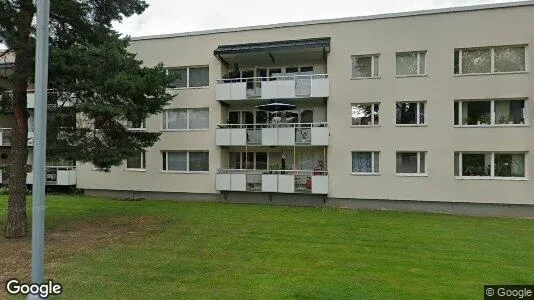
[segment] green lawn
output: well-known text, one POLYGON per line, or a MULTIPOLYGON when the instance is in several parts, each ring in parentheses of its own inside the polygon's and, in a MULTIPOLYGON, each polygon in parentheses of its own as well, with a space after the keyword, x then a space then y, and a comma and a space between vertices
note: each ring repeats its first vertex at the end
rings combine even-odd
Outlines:
MULTIPOLYGON (((47 277, 63 283, 66 299, 83 299, 262 298, 306 299, 389 298, 483 298, 483 284, 534 284, 534 220, 525 220, 467 217, 414 213, 357 211, 315 208, 295 208, 274 206, 140 201, 132 202, 83 197, 49 196, 47 200, 47 277)), ((23 276, 28 270, 29 240, 9 241, 0 236, 0 278, 23 276)), ((0 224, 5 218, 6 197, 0 198, 0 224)))

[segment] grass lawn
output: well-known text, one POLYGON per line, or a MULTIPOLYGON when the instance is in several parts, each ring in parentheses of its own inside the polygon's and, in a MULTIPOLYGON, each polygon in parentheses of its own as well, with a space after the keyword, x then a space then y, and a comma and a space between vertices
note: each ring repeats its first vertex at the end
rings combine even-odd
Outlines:
MULTIPOLYGON (((273 206, 147 201, 128 202, 86 197, 48 196, 47 201, 47 238, 46 277, 63 283, 65 299, 269 298, 333 299, 360 298, 483 298, 483 284, 534 284, 534 220, 465 217, 415 213, 358 211, 314 208, 294 208, 273 206)), ((29 279, 30 239, 10 241, 0 236, 0 282, 12 277, 29 279)), ((4 195, 0 199, 0 224, 3 228, 7 199, 4 195)), ((2 286, 0 290, 0 299, 6 296, 2 286)))

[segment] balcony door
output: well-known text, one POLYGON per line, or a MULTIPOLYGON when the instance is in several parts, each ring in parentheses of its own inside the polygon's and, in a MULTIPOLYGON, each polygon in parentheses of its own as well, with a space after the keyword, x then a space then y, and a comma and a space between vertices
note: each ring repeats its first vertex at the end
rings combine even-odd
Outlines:
POLYGON ((296 77, 295 84, 295 92, 296 96, 303 96, 301 97, 311 96, 311 86, 313 71, 313 66, 309 66, 307 67, 300 67, 299 70, 298 75, 301 75, 296 77))

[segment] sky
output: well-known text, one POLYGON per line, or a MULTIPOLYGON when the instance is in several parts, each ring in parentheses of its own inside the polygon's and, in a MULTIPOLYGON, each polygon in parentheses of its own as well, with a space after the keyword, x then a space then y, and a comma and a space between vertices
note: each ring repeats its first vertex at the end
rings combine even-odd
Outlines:
POLYGON ((266 0, 259 1, 249 0, 198 0, 190 1, 168 0, 146 0, 150 7, 141 15, 128 18, 121 23, 115 23, 114 28, 125 35, 138 36, 184 32, 203 30, 289 22, 345 17, 360 16, 387 13, 460 6, 506 2, 513 2, 513 0, 377 0, 266 0))
MULTIPOLYGON (((125 19, 120 23, 114 22, 114 28, 124 35, 139 36, 174 33, 257 25, 263 25, 276 23, 359 16, 397 12, 460 6, 506 2, 513 2, 514 0, 378 0, 263 0, 195 0, 191 1, 169 0, 146 0, 150 7, 142 14, 125 19)), ((0 43, 0 48, 4 47, 0 43)))

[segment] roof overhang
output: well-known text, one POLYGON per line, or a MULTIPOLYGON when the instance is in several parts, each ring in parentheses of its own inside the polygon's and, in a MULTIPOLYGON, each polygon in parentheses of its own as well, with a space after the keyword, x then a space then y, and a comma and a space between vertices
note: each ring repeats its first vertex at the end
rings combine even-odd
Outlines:
POLYGON ((330 37, 325 37, 323 38, 316 38, 297 40, 274 41, 270 42, 252 43, 228 45, 221 45, 216 49, 214 51, 214 55, 222 61, 226 63, 239 62, 245 60, 265 60, 273 62, 277 62, 277 57, 296 55, 303 55, 308 56, 311 58, 320 58, 324 59, 330 50, 330 37))

